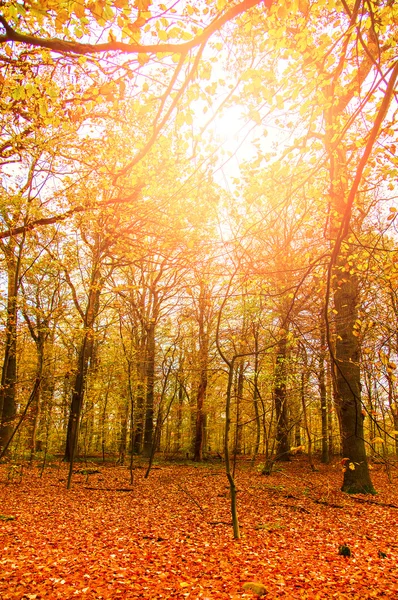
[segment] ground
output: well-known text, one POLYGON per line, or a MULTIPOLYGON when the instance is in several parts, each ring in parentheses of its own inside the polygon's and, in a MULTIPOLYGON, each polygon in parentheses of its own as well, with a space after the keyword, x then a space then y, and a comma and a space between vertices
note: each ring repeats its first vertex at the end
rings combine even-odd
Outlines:
POLYGON ((244 583, 254 581, 264 584, 268 599, 343 599, 398 598, 398 539, 396 530, 398 517, 397 470, 387 473, 384 465, 376 465, 371 477, 379 494, 375 496, 350 496, 339 491, 342 479, 341 464, 337 460, 330 466, 319 465, 319 471, 312 474, 304 457, 299 457, 270 476, 262 475, 243 461, 238 464, 236 476, 241 539, 233 540, 230 513, 228 484, 222 464, 184 465, 161 463, 144 479, 145 468, 135 468, 132 487, 127 467, 99 466, 100 473, 74 475, 72 489, 66 490, 67 466, 61 463, 46 468, 41 475, 40 468, 0 466, 0 554, 0 598, 4 600, 65 599, 99 600, 104 599, 175 599, 204 600, 257 598, 250 590, 241 588, 244 583), (339 548, 344 545, 350 548, 351 557, 339 555, 339 548))

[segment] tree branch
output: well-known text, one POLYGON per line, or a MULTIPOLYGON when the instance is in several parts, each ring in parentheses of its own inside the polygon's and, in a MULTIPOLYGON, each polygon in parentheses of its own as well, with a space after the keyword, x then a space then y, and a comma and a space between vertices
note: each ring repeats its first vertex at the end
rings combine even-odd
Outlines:
POLYGON ((83 43, 75 41, 69 41, 58 38, 44 38, 34 35, 19 33, 12 28, 2 15, 0 15, 0 22, 6 33, 0 36, 0 43, 13 42, 17 42, 40 48, 45 48, 63 54, 75 54, 79 55, 96 54, 114 52, 125 54, 131 54, 146 53, 150 54, 161 53, 183 54, 195 47, 206 43, 213 33, 220 29, 223 25, 235 18, 249 9, 260 4, 264 0, 245 0, 230 8, 222 15, 215 18, 202 32, 190 40, 181 44, 175 43, 165 43, 149 45, 142 44, 113 41, 97 44, 83 43))
POLYGON ((125 204, 137 199, 142 188, 142 187, 137 188, 134 193, 124 198, 119 198, 103 201, 89 206, 79 205, 63 213, 49 217, 45 217, 33 220, 23 225, 6 230, 0 231, 0 240, 7 239, 16 235, 30 231, 42 226, 51 225, 65 220, 77 213, 84 212, 91 210, 97 210, 111 205, 120 204, 125 204))

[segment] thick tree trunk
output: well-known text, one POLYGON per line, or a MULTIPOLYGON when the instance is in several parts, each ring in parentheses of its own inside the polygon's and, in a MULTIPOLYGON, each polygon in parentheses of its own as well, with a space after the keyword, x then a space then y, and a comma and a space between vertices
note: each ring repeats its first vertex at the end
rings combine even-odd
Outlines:
POLYGON ((374 489, 370 478, 365 448, 363 420, 361 401, 360 363, 360 348, 359 339, 355 334, 354 326, 358 317, 357 304, 358 290, 357 277, 347 271, 337 284, 334 294, 334 305, 336 312, 336 339, 334 369, 337 392, 336 402, 341 429, 342 448, 345 467, 342 491, 350 493, 374 493, 374 489))
POLYGON ((320 397, 321 415, 321 424, 322 446, 321 463, 328 464, 330 460, 329 452, 328 425, 328 409, 327 394, 326 381, 325 358, 326 339, 324 327, 322 324, 321 329, 320 344, 321 346, 319 358, 319 363, 318 380, 320 397))
POLYGON ((242 450, 243 428, 241 421, 241 415, 243 398, 244 376, 244 365, 243 360, 239 360, 237 371, 236 392, 236 421, 234 453, 235 456, 242 454, 242 450))
POLYGON ((134 427, 132 431, 132 452, 138 455, 141 454, 143 446, 144 420, 145 394, 145 378, 142 373, 141 364, 137 366, 138 379, 136 387, 135 402, 135 407, 133 407, 134 421, 134 427))
POLYGON ((177 413, 176 417, 177 421, 176 426, 176 436, 174 442, 174 446, 173 451, 177 453, 180 452, 182 443, 182 422, 183 410, 184 392, 184 388, 180 380, 183 374, 179 374, 178 393, 177 413))
POLYGON ((131 408, 131 403, 129 395, 125 398, 123 394, 123 398, 125 401, 125 405, 121 407, 120 412, 120 432, 119 445, 118 452, 119 450, 118 464, 124 465, 127 451, 127 437, 128 429, 129 415, 131 408))
MULTIPOLYGON (((37 442, 37 435, 40 417, 41 401, 41 394, 42 386, 38 386, 32 401, 30 417, 31 424, 30 427, 30 461, 32 462, 35 457, 37 442)), ((37 344, 38 362, 36 373, 36 380, 42 381, 44 362, 44 344, 37 344)))
POLYGON ((231 511, 234 539, 240 539, 240 530, 237 509, 237 491, 233 475, 231 468, 229 447, 230 443, 229 434, 230 436, 231 418, 231 403, 232 389, 234 370, 234 361, 231 361, 228 365, 228 380, 226 396, 225 413, 224 449, 224 451, 226 474, 229 485, 230 493, 231 511))
POLYGON ((306 384, 307 366, 305 363, 305 371, 301 375, 301 401, 303 417, 304 426, 307 438, 308 450, 308 458, 310 466, 312 471, 316 471, 315 465, 313 460, 312 449, 312 438, 311 431, 307 414, 306 397, 306 384))
POLYGON ((200 287, 200 292, 198 304, 198 328, 199 348, 198 352, 199 372, 199 380, 196 398, 196 413, 195 434, 193 446, 194 450, 194 461, 201 461, 203 458, 204 434, 205 421, 204 414, 204 407, 206 396, 208 381, 208 354, 209 350, 208 329, 206 322, 206 315, 208 299, 208 290, 202 281, 200 287))
POLYGON ((259 405, 259 392, 258 388, 259 368, 259 362, 258 331, 258 327, 253 324, 253 331, 255 348, 254 361, 254 369, 253 392, 253 404, 255 416, 255 425, 256 429, 255 440, 254 448, 251 461, 251 465, 254 466, 256 458, 259 452, 261 439, 261 423, 259 405))
POLYGON ((289 423, 287 398, 286 389, 286 384, 287 338, 284 334, 280 339, 277 346, 277 352, 275 369, 274 388, 274 399, 276 419, 276 450, 275 461, 290 461, 289 423))
MULTIPOLYGON (((333 374, 335 389, 335 401, 339 419, 343 457, 346 461, 342 491, 350 493, 375 493, 369 474, 365 445, 361 400, 360 343, 359 337, 355 335, 355 327, 358 316, 358 282, 353 266, 350 262, 349 226, 342 227, 344 222, 349 223, 351 207, 347 206, 348 186, 350 179, 345 146, 334 144, 335 135, 341 124, 342 110, 339 114, 331 102, 331 107, 324 113, 327 125, 325 140, 325 146, 329 156, 330 197, 332 210, 330 226, 331 237, 333 244, 330 279, 333 296, 335 317, 335 346, 333 350, 330 334, 328 341, 332 352, 333 374)), ((328 91, 332 99, 334 93, 333 84, 328 91)))
POLYGON ((87 331, 84 336, 80 349, 77 365, 77 372, 73 388, 68 423, 64 460, 70 462, 74 458, 77 448, 79 425, 81 413, 83 405, 85 386, 88 369, 92 348, 92 331, 87 331))
POLYGON ((195 426, 194 449, 194 461, 201 461, 203 458, 204 426, 204 414, 203 410, 204 406, 204 400, 206 395, 207 383, 207 370, 201 370, 196 402, 196 421, 195 426))
MULTIPOLYGON (((84 315, 84 332, 79 351, 77 363, 77 370, 73 388, 69 415, 64 459, 72 464, 77 450, 81 411, 82 411, 87 376, 94 349, 94 325, 99 309, 99 302, 102 286, 102 282, 100 276, 99 265, 94 265, 88 298, 86 311, 84 315)), ((72 466, 69 472, 72 473, 72 466)), ((68 481, 68 488, 71 482, 68 481)))
POLYGON ((4 356, 1 379, 0 398, 0 450, 6 446, 9 439, 12 434, 14 421, 16 414, 16 403, 15 399, 16 393, 17 363, 17 301, 19 269, 19 262, 15 256, 13 247, 7 247, 5 251, 7 267, 8 287, 7 310, 6 329, 5 333, 4 356))
POLYGON ((149 324, 147 332, 146 363, 146 395, 145 418, 144 441, 143 452, 146 457, 150 457, 154 440, 154 394, 155 372, 155 320, 149 324))

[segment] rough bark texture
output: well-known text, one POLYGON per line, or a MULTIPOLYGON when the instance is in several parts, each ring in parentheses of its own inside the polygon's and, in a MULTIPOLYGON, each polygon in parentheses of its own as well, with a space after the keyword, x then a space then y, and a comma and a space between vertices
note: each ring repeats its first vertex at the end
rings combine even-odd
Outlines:
POLYGON ((358 280, 347 260, 349 256, 348 232, 344 235, 342 231, 342 223, 350 215, 347 201, 349 174, 345 148, 342 146, 334 147, 330 137, 339 123, 339 116, 331 110, 327 116, 328 127, 326 148, 329 152, 330 196, 333 209, 330 231, 334 246, 332 252, 334 257, 331 264, 331 275, 334 311, 336 316, 334 324, 335 332, 335 344, 333 350, 329 331, 329 341, 332 357, 336 407, 339 419, 343 458, 347 458, 342 491, 353 493, 366 493, 374 491, 370 478, 366 455, 362 416, 361 415, 361 393, 360 352, 359 338, 354 335, 354 327, 358 314, 358 280), (343 242, 346 246, 343 252, 343 242))
POLYGON ((87 375, 94 348, 94 326, 95 320, 98 314, 100 294, 103 283, 101 282, 99 266, 94 264, 86 309, 83 323, 84 327, 84 331, 79 351, 77 363, 77 370, 73 388, 69 415, 64 459, 69 462, 73 462, 78 442, 79 423, 84 397, 87 375))
POLYGON ((151 456, 152 446, 155 442, 154 437, 154 393, 155 371, 155 321, 150 321, 147 331, 146 367, 146 398, 145 417, 144 440, 143 452, 146 457, 151 456))
POLYGON ((199 378, 198 389, 196 399, 196 413, 195 434, 193 448, 194 446, 194 461, 200 461, 203 459, 204 433, 205 422, 204 413, 204 407, 206 396, 208 381, 208 364, 209 342, 208 322, 207 315, 209 296, 208 290, 205 284, 201 281, 197 311, 198 329, 198 338, 199 348, 198 352, 199 372, 199 378))
POLYGON ((258 380, 259 376, 259 330, 258 326, 253 324, 253 329, 255 349, 254 358, 254 382, 253 389, 253 404, 255 416, 255 420, 256 434, 254 448, 251 463, 253 467, 257 456, 259 452, 260 447, 261 435, 261 423, 259 405, 258 380))
POLYGON ((325 351, 326 343, 324 327, 321 327, 321 340, 320 338, 321 349, 319 357, 319 363, 318 378, 321 409, 321 421, 322 443, 321 463, 328 464, 330 459, 329 452, 328 425, 328 409, 327 394, 326 381, 325 358, 325 351))
POLYGON ((342 491, 350 493, 374 493, 374 489, 370 478, 365 448, 363 418, 361 402, 360 346, 358 337, 354 335, 354 325, 358 316, 357 307, 357 298, 358 288, 356 276, 348 273, 340 283, 334 293, 334 305, 337 312, 336 319, 336 343, 334 369, 337 389, 336 406, 338 411, 341 428, 343 459, 345 459, 345 467, 342 491))
POLYGON ((277 353, 275 369, 274 397, 276 420, 277 420, 276 429, 276 452, 275 461, 290 461, 289 423, 287 398, 286 389, 286 380, 287 338, 284 334, 279 341, 277 347, 277 353))
POLYGON ((243 436, 243 426, 241 422, 241 415, 243 399, 244 375, 244 364, 243 360, 239 360, 237 371, 236 392, 236 421, 234 453, 236 455, 234 456, 242 454, 243 436))
POLYGON ((6 258, 8 283, 7 312, 3 363, 1 380, 0 399, 0 416, 1 420, 0 433, 0 450, 5 447, 12 434, 14 421, 16 414, 16 404, 15 400, 16 392, 17 364, 16 350, 17 342, 17 301, 19 269, 19 262, 14 253, 14 245, 11 243, 4 249, 6 258))
POLYGON ((136 454, 141 454, 143 446, 144 420, 145 396, 145 381, 146 343, 146 335, 144 331, 140 337, 136 367, 136 380, 134 406, 132 406, 134 425, 132 432, 132 451, 136 454))

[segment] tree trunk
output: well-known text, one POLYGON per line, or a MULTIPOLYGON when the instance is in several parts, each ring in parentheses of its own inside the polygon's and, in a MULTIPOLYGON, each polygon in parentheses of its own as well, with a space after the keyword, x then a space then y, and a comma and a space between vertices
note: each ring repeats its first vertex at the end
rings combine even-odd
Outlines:
POLYGON ((84 335, 80 348, 77 364, 77 372, 73 388, 68 423, 64 460, 70 462, 74 458, 77 447, 79 424, 83 402, 85 389, 85 385, 92 348, 92 331, 87 331, 84 335))
POLYGON ((207 386, 207 369, 201 370, 196 402, 196 416, 194 446, 194 461, 201 461, 203 458, 204 425, 204 414, 203 409, 207 386))
POLYGON ((131 409, 131 405, 130 394, 127 394, 127 398, 123 395, 122 397, 125 401, 125 405, 121 407, 120 412, 120 432, 119 443, 118 452, 119 450, 118 464, 124 465, 127 451, 127 436, 128 430, 129 414, 131 409))
MULTIPOLYGON (((41 401, 41 394, 42 386, 38 386, 32 402, 30 418, 31 422, 30 441, 30 462, 33 462, 35 457, 37 442, 37 435, 40 417, 41 401)), ((38 362, 36 372, 36 380, 42 381, 44 362, 44 345, 38 344, 37 349, 38 356, 37 357, 38 362)))
POLYGON ((344 278, 337 283, 334 295, 334 305, 336 312, 336 341, 334 363, 334 374, 336 382, 336 399, 341 431, 343 458, 345 462, 345 467, 342 491, 350 493, 374 493, 374 489, 370 478, 365 448, 363 420, 361 401, 360 365, 360 349, 359 340, 355 333, 354 325, 358 316, 357 306, 358 286, 356 275, 345 273, 344 278))
MULTIPOLYGON (((102 284, 98 265, 94 265, 88 297, 87 306, 84 316, 84 332, 78 355, 76 376, 72 392, 72 396, 69 415, 64 459, 72 464, 77 450, 79 426, 84 397, 87 374, 93 354, 94 344, 94 323, 99 310, 99 301, 101 292, 102 284)), ((70 473, 73 471, 71 465, 70 473)))
MULTIPOLYGON (((365 446, 361 400, 360 341, 354 330, 358 316, 358 281, 350 260, 349 226, 342 226, 350 216, 351 208, 347 206, 348 186, 350 179, 345 147, 334 143, 335 134, 341 124, 342 113, 338 113, 331 103, 331 107, 325 113, 326 125, 325 147, 329 155, 330 198, 332 214, 330 224, 331 238, 334 242, 329 279, 333 296, 335 319, 334 325, 335 345, 331 345, 330 330, 328 340, 332 361, 336 408, 339 419, 343 457, 346 461, 342 491, 350 493, 375 493, 369 474, 365 446)), ((334 93, 333 84, 328 91, 332 99, 334 93)))
POLYGON ((258 326, 253 325, 253 331, 255 348, 254 361, 254 369, 253 392, 253 404, 255 416, 255 423, 256 431, 254 448, 251 461, 251 465, 254 466, 256 458, 259 452, 261 439, 261 423, 259 405, 259 394, 258 387, 259 369, 258 326))
POLYGON ((328 424, 328 413, 327 392, 326 385, 325 356, 326 340, 324 326, 321 324, 321 329, 320 344, 321 346, 319 358, 319 366, 318 377, 321 411, 321 424, 322 446, 321 463, 328 464, 330 460, 329 453, 328 424))
POLYGON ((234 361, 232 360, 228 365, 228 380, 226 396, 225 413, 224 451, 226 473, 229 485, 231 506, 231 511, 234 539, 240 539, 240 531, 237 510, 237 491, 233 475, 231 469, 229 447, 229 438, 231 422, 231 400, 234 369, 234 361))
POLYGON ((234 452, 235 456, 242 454, 242 449, 243 427, 241 421, 241 415, 243 398, 244 376, 244 365, 243 360, 240 360, 238 366, 237 372, 236 393, 236 420, 235 439, 235 443, 234 452))
POLYGON ((5 447, 13 431, 13 424, 16 414, 16 404, 15 400, 16 392, 17 364, 17 303, 19 268, 19 262, 14 253, 14 248, 11 244, 4 249, 5 253, 7 266, 8 288, 6 325, 4 351, 4 357, 2 370, 0 394, 0 415, 1 419, 0 428, 0 450, 5 447))
POLYGON ((279 340, 277 346, 277 352, 275 369, 274 388, 274 399, 276 419, 276 450, 275 461, 290 461, 289 425, 286 389, 287 338, 284 333, 279 340))
POLYGON ((183 410, 184 392, 184 388, 181 381, 182 373, 179 374, 179 379, 177 412, 176 419, 177 419, 176 428, 177 429, 176 434, 173 451, 179 453, 181 449, 182 439, 182 422, 183 410))
POLYGON ((209 346, 208 333, 208 328, 206 325, 206 314, 208 299, 208 291, 205 284, 201 281, 200 286, 200 291, 198 305, 198 328, 199 348, 198 352, 199 372, 199 378, 198 389, 196 399, 196 416, 194 445, 194 461, 199 461, 203 460, 204 429, 205 422, 204 417, 204 405, 206 396, 208 381, 208 351, 209 346))
POLYGON ((308 449, 308 458, 310 466, 312 471, 316 471, 315 465, 313 460, 312 451, 312 438, 310 426, 308 421, 306 401, 306 384, 307 366, 305 363, 304 367, 306 371, 301 373, 301 401, 303 416, 304 426, 306 433, 307 437, 308 449))
POLYGON ((143 452, 145 457, 149 457, 154 443, 154 393, 155 371, 155 322, 154 320, 149 323, 147 334, 146 357, 146 397, 145 418, 144 441, 143 452))

